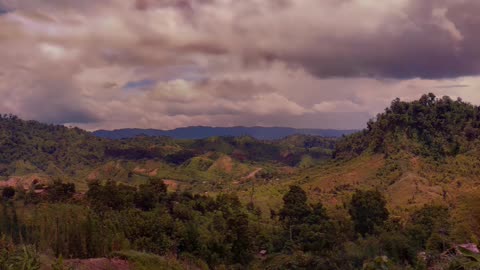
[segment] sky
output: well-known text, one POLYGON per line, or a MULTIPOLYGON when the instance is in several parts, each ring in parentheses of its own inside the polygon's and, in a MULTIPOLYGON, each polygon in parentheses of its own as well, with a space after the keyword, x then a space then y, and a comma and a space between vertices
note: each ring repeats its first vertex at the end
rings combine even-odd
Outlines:
POLYGON ((363 128, 368 120, 384 110, 394 98, 413 100, 426 93, 459 97, 474 104, 480 104, 480 0, 176 0, 0 0, 0 112, 16 114, 22 118, 89 129, 150 128, 169 129, 186 126, 281 126, 303 128, 327 128, 342 129, 363 128))

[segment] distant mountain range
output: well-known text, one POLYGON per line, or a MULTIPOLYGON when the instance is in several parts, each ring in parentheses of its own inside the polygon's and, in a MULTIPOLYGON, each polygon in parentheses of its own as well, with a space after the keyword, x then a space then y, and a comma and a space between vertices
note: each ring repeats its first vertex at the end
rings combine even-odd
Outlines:
POLYGON ((280 139, 288 136, 297 134, 308 135, 312 135, 326 137, 340 137, 343 135, 350 135, 358 130, 344 130, 322 129, 300 129, 280 127, 214 127, 196 126, 194 127, 187 127, 170 130, 144 129, 121 129, 109 131, 110 130, 99 130, 92 132, 95 136, 103 138, 116 139, 133 138, 139 136, 166 136, 177 139, 200 139, 217 136, 231 136, 235 137, 244 136, 249 136, 263 140, 271 140, 280 139))

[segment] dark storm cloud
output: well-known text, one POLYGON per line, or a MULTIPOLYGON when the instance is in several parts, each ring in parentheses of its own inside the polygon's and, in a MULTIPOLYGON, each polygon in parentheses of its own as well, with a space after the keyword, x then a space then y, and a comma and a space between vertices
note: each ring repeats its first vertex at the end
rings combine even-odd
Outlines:
POLYGON ((10 12, 11 11, 7 9, 0 6, 0 16, 10 12))
POLYGON ((174 0, 165 1, 137 0, 137 6, 143 10, 156 7, 173 7, 188 13, 188 18, 182 22, 197 30, 201 37, 182 44, 172 43, 163 39, 148 39, 143 42, 145 46, 168 46, 170 50, 180 53, 199 53, 217 56, 228 55, 232 57, 238 57, 247 69, 265 62, 280 61, 293 65, 301 65, 319 78, 334 77, 360 77, 405 79, 416 78, 436 79, 478 75, 480 71, 480 39, 477 33, 480 28, 480 2, 475 0, 430 0, 420 1, 406 0, 378 1, 338 0, 310 1, 266 0, 262 1, 248 0, 227 5, 215 0, 206 1, 174 0))
POLYGON ((480 10, 480 1, 472 0, 461 1, 454 0, 450 1, 412 1, 405 11, 405 18, 387 18, 374 32, 368 33, 359 32, 350 36, 337 38, 333 37, 326 40, 319 38, 312 44, 303 50, 296 51, 292 53, 284 53, 273 50, 269 54, 275 58, 302 65, 319 77, 365 77, 406 79, 418 77, 432 79, 479 75, 480 71, 480 39, 478 33, 480 26, 480 18, 477 14, 480 10), (329 50, 325 51, 317 50, 315 44, 322 48, 322 43, 329 45, 329 50))
POLYGON ((40 121, 48 123, 60 124, 77 123, 75 124, 95 123, 101 121, 96 114, 85 110, 80 108, 72 108, 71 106, 59 105, 49 108, 51 109, 38 109, 39 116, 34 118, 40 121))

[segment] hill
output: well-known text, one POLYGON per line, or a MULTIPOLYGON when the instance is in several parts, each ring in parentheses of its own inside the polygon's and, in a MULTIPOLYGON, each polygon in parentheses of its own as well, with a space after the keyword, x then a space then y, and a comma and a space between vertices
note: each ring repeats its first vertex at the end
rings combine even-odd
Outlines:
POLYGON ((437 98, 432 94, 422 96, 418 101, 406 102, 395 99, 383 114, 378 115, 375 121, 369 121, 367 129, 341 140, 337 146, 336 157, 350 157, 359 155, 367 151, 384 154, 388 156, 403 151, 408 152, 414 155, 439 159, 464 153, 478 148, 480 129, 480 108, 471 104, 464 102, 460 99, 454 100, 447 96, 441 98, 437 98))
POLYGON ((274 140, 297 134, 308 135, 312 135, 324 137, 339 137, 357 132, 354 130, 341 130, 319 129, 299 129, 280 127, 211 127, 197 126, 195 127, 191 127, 179 128, 171 130, 143 129, 121 129, 109 131, 107 130, 98 130, 93 132, 94 135, 103 138, 115 139, 132 138, 139 136, 165 136, 177 139, 201 139, 220 136, 233 137, 250 136, 260 140, 274 140))
POLYGON ((93 166, 105 158, 105 140, 93 136, 89 133, 83 130, 76 128, 69 128, 58 125, 50 125, 41 123, 34 121, 24 121, 13 115, 2 115, 0 118, 0 175, 10 175, 15 174, 19 171, 54 171, 59 168, 63 171, 69 174, 73 174, 87 167, 93 166), (24 165, 22 167, 14 166, 20 162, 24 165))
POLYGON ((335 139, 303 135, 297 135, 274 141, 261 141, 249 136, 233 137, 215 137, 193 140, 182 140, 165 137, 149 137, 141 136, 129 139, 115 140, 100 138, 78 128, 68 128, 63 126, 43 124, 35 121, 25 121, 13 115, 5 115, 0 118, 0 177, 13 183, 38 180, 45 181, 59 179, 67 180, 76 183, 81 188, 85 188, 88 181, 99 180, 103 181, 110 180, 138 185, 153 177, 170 180, 170 182, 201 191, 221 190, 230 186, 232 182, 241 182, 253 175, 257 177, 280 177, 284 167, 291 167, 290 171, 299 168, 309 167, 331 157, 335 139))
POLYGON ((301 185, 314 200, 321 200, 330 205, 342 205, 356 189, 378 189, 385 193, 391 209, 401 216, 409 209, 414 209, 428 203, 437 203, 455 206, 465 194, 476 191, 480 183, 480 123, 480 108, 459 99, 453 100, 449 97, 436 98, 433 94, 428 94, 415 101, 407 102, 395 99, 386 110, 368 123, 367 129, 337 140, 332 160, 324 164, 313 166, 300 171, 288 181, 257 188, 257 200, 265 209, 278 207, 281 202, 281 195, 292 183, 301 185))

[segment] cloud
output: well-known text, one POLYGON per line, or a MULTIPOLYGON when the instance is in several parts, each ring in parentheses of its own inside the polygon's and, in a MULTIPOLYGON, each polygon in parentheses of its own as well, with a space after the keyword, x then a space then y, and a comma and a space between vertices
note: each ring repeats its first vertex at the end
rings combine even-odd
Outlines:
MULTIPOLYGON (((135 81, 131 81, 124 85, 123 88, 123 89, 127 90, 144 89, 152 86, 155 84, 155 80, 147 79, 142 79, 144 80, 135 81)), ((115 86, 114 84, 111 86, 115 86)))
POLYGON ((362 128, 368 119, 380 112, 396 97, 414 99, 431 90, 439 95, 463 96, 465 100, 478 101, 480 62, 480 39, 478 35, 480 2, 473 0, 398 0, 384 1, 362 0, 129 0, 80 1, 66 0, 0 0, 0 111, 14 113, 26 118, 50 122, 72 124, 91 129, 102 128, 137 127, 172 128, 185 125, 286 125, 300 127, 362 128))
POLYGON ((313 106, 313 110, 317 111, 318 112, 365 112, 369 110, 360 105, 348 100, 344 100, 346 101, 324 101, 313 106))

